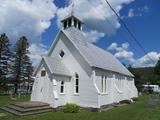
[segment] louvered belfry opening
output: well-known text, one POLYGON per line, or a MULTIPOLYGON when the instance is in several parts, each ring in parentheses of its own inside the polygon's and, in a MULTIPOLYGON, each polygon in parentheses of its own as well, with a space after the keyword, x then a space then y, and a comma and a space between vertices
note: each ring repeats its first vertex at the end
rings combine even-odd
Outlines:
POLYGON ((66 29, 70 27, 74 27, 80 30, 81 31, 82 31, 82 27, 83 23, 82 20, 81 20, 77 17, 73 16, 75 15, 71 15, 67 17, 62 20, 61 23, 63 24, 63 28, 66 29))

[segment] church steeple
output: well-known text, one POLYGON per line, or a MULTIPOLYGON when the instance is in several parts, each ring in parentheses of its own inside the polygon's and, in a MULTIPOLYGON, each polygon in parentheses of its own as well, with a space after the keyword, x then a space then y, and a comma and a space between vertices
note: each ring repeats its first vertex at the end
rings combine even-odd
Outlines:
POLYGON ((82 31, 82 25, 84 24, 82 20, 78 17, 75 15, 74 10, 74 1, 72 4, 72 9, 70 14, 62 20, 61 21, 63 25, 63 28, 66 29, 70 27, 74 27, 82 31))

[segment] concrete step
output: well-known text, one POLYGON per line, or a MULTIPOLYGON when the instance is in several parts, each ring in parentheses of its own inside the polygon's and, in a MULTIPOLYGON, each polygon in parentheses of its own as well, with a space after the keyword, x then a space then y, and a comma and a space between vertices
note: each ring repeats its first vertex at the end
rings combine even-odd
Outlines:
POLYGON ((49 106, 44 106, 40 107, 42 106, 38 107, 26 108, 19 107, 14 105, 6 105, 5 107, 9 108, 22 113, 26 112, 37 111, 42 110, 51 109, 51 107, 49 106))
POLYGON ((30 115, 42 113, 46 112, 50 112, 54 110, 54 109, 49 106, 49 104, 38 102, 23 102, 19 103, 16 103, 7 105, 2 108, 0 108, 6 111, 15 115, 23 116, 26 115, 30 115))
POLYGON ((47 112, 51 112, 54 110, 50 108, 51 109, 40 110, 36 111, 24 112, 24 113, 17 111, 16 110, 5 107, 2 107, 4 108, 0 108, 8 112, 18 116, 22 116, 31 115, 43 113, 47 112))
POLYGON ((23 102, 19 103, 14 103, 9 105, 12 105, 23 108, 31 108, 42 107, 49 106, 49 104, 40 102, 23 102))

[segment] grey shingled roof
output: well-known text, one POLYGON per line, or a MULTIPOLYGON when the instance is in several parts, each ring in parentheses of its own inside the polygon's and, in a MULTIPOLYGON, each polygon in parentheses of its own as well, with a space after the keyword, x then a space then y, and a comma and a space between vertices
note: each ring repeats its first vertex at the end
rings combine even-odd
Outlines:
POLYGON ((43 57, 43 58, 47 65, 49 69, 52 74, 56 74, 60 75, 71 76, 71 75, 69 71, 60 59, 51 57, 43 57))
POLYGON ((110 53, 100 48, 99 48, 92 44, 88 42, 87 42, 86 38, 81 31, 73 27, 71 27, 62 31, 67 37, 77 48, 81 54, 89 64, 90 66, 99 68, 115 72, 129 76, 135 77, 134 76, 134 75, 127 70, 120 62, 119 60, 110 53))

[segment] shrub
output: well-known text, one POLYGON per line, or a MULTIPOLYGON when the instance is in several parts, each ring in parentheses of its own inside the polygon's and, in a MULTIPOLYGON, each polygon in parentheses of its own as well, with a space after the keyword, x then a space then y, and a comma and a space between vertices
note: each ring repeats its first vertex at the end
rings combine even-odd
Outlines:
POLYGON ((73 103, 67 103, 62 109, 64 113, 78 113, 80 109, 81 108, 77 105, 73 103))

